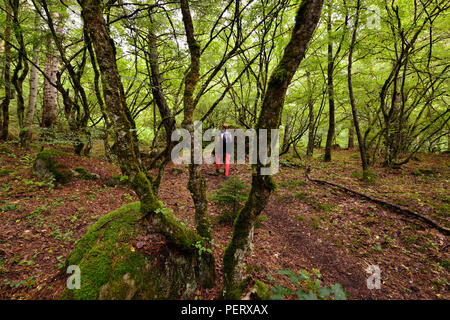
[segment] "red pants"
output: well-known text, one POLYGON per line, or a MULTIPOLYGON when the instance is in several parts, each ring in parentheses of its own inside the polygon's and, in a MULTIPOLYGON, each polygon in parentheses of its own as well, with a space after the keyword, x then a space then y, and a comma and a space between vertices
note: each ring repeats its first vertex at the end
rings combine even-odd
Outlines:
MULTIPOLYGON (((225 165, 224 163, 225 169, 225 176, 228 176, 229 174, 229 167, 231 154, 225 153, 225 165)), ((217 156, 216 154, 216 169, 219 169, 222 162, 222 155, 218 154, 217 156)))

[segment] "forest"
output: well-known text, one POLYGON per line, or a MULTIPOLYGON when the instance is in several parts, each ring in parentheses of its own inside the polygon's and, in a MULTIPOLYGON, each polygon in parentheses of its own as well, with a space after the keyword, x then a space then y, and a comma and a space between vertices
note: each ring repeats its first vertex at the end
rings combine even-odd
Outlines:
POLYGON ((450 72, 449 0, 0 0, 0 300, 450 300, 450 259, 448 238, 450 231, 450 72))

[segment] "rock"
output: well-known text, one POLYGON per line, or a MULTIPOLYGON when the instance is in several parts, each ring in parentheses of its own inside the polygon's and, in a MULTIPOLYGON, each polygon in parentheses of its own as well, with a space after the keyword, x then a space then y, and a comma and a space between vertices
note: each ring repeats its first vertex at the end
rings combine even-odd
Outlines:
POLYGON ((87 172, 82 166, 75 168, 75 170, 71 170, 72 173, 74 177, 86 180, 92 180, 99 179, 100 177, 98 174, 92 173, 87 172))
POLYGON ((161 241, 149 242, 149 247, 138 251, 133 245, 133 241, 144 238, 151 226, 147 225, 140 212, 140 202, 133 202, 104 216, 87 230, 86 234, 78 241, 66 261, 66 268, 70 265, 79 265, 81 274, 81 288, 76 290, 66 289, 59 299, 105 299, 109 300, 120 299, 185 299, 191 297, 196 290, 198 281, 194 272, 195 260, 194 253, 184 252, 171 247, 161 241))
POLYGON ((60 162, 60 158, 67 154, 59 150, 53 149, 45 149, 37 155, 33 168, 36 175, 41 178, 46 179, 54 178, 56 182, 63 183, 67 183, 71 181, 73 175, 69 168, 60 162))
POLYGON ((129 182, 128 180, 128 176, 124 176, 117 174, 113 174, 111 178, 104 184, 109 187, 114 187, 118 185, 127 186, 129 182))

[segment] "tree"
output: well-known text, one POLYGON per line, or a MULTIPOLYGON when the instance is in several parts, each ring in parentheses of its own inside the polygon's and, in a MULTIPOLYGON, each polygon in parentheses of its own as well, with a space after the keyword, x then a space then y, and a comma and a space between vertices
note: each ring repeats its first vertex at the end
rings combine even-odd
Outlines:
POLYGON ((11 57, 11 47, 10 43, 11 31, 11 15, 8 9, 8 1, 6 0, 5 3, 5 13, 6 19, 5 23, 4 40, 5 43, 4 48, 4 60, 5 58, 3 76, 5 88, 5 95, 2 102, 1 107, 2 116, 1 129, 0 139, 5 140, 8 138, 9 120, 9 106, 10 102, 13 97, 12 94, 10 77, 11 57))
MULTIPOLYGON (((256 129, 278 129, 284 101, 287 89, 301 61, 305 55, 306 49, 319 20, 324 0, 307 0, 302 2, 296 14, 294 27, 291 34, 291 38, 285 49, 283 56, 271 75, 264 97, 256 129)), ((242 287, 242 276, 241 271, 243 260, 248 250, 253 237, 254 226, 258 216, 265 207, 275 186, 272 176, 260 175, 261 163, 254 165, 251 188, 248 200, 237 216, 234 225, 232 238, 225 251, 223 260, 224 270, 224 297, 229 298, 240 298, 242 287)))
MULTIPOLYGON (((357 30, 359 21, 360 5, 360 0, 357 0, 356 7, 356 13, 354 27, 349 51, 348 62, 348 80, 349 98, 351 106, 352 114, 352 123, 355 129, 358 141, 358 144, 360 152, 363 172, 363 178, 366 179, 367 175, 368 164, 365 143, 363 139, 361 134, 359 122, 355 100, 354 96, 352 80, 352 74, 353 52, 356 40, 357 30)), ((351 135, 353 140, 353 133, 351 135)), ((349 141, 349 148, 351 147, 349 141)), ((351 128, 352 132, 353 128, 351 128)))

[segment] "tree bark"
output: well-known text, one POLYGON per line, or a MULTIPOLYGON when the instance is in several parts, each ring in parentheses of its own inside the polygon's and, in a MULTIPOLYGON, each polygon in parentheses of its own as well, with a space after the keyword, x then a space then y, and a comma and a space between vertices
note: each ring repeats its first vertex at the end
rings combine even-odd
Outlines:
POLYGON ((2 117, 0 139, 3 140, 7 140, 8 136, 9 126, 9 105, 12 98, 12 94, 10 77, 11 57, 11 46, 9 43, 11 35, 11 15, 6 10, 5 14, 6 16, 4 36, 5 42, 4 53, 5 61, 4 70, 5 96, 2 102, 1 107, 2 117))
MULTIPOLYGON (((25 105, 23 93, 23 83, 28 73, 29 68, 28 65, 26 49, 21 26, 20 27, 19 16, 20 4, 19 0, 15 0, 11 2, 13 15, 13 27, 14 33, 16 40, 19 45, 18 52, 18 57, 15 69, 13 73, 12 81, 14 85, 16 93, 17 99, 17 112, 19 128, 19 137, 23 136, 24 125, 25 119, 25 105)), ((23 140, 20 139, 22 147, 24 146, 23 140)))
MULTIPOLYGON (((295 25, 292 31, 291 38, 284 51, 283 56, 271 75, 263 100, 260 114, 255 129, 278 129, 282 112, 286 91, 301 61, 305 55, 306 49, 319 20, 324 0, 303 0, 295 16, 295 25)), ((253 238, 254 225, 259 215, 265 207, 275 186, 272 177, 268 175, 260 175, 261 163, 253 164, 252 185, 248 200, 239 213, 234 223, 232 238, 224 253, 223 261, 224 283, 223 294, 226 299, 239 299, 242 293, 242 284, 246 282, 242 280, 242 265, 253 238)))
POLYGON ((354 148, 354 125, 353 120, 351 120, 349 125, 348 132, 348 142, 347 149, 349 149, 350 150, 354 148))
MULTIPOLYGON (((199 79, 200 61, 200 57, 201 53, 199 44, 195 38, 194 33, 194 28, 188 2, 187 0, 180 0, 182 14, 190 55, 190 66, 184 82, 184 93, 183 97, 184 111, 184 117, 182 126, 190 132, 191 140, 191 164, 189 164, 189 173, 188 188, 194 203, 195 213, 195 221, 197 233, 202 237, 208 240, 212 240, 210 219, 208 213, 208 204, 206 192, 206 182, 201 173, 200 165, 195 163, 196 145, 194 142, 195 128, 194 129, 193 115, 195 108, 193 97, 194 91, 199 79)), ((201 272, 206 275, 203 285, 206 287, 213 287, 215 280, 215 258, 211 255, 203 257, 200 261, 201 272)), ((196 150, 201 153, 202 150, 196 150)))
MULTIPOLYGON (((37 65, 39 65, 39 41, 35 41, 33 44, 32 63, 30 71, 29 86, 29 92, 28 107, 26 111, 24 128, 21 138, 20 136, 22 147, 29 148, 32 138, 32 134, 34 117, 37 103, 38 85, 39 77, 37 65)), ((39 17, 38 13, 35 13, 34 29, 36 33, 38 33, 39 17)))
POLYGON ((332 11, 331 7, 332 5, 331 1, 328 1, 327 10, 327 26, 328 44, 327 48, 328 52, 327 77, 328 94, 329 110, 329 124, 325 149, 324 160, 325 162, 331 161, 331 149, 335 134, 335 112, 334 89, 334 83, 333 79, 334 67, 333 51, 332 30, 331 31, 332 23, 332 18, 331 20, 332 11))
POLYGON ((156 44, 156 36, 153 30, 153 23, 152 21, 149 30, 149 46, 148 50, 150 70, 151 70, 152 92, 154 99, 159 111, 166 134, 166 146, 159 158, 163 158, 158 168, 158 175, 153 182, 154 191, 157 195, 164 170, 166 166, 169 162, 174 143, 171 138, 172 134, 176 128, 176 122, 174 117, 168 106, 165 96, 162 89, 162 81, 159 69, 157 45, 156 44))
POLYGON ((360 7, 360 0, 357 0, 356 8, 356 12, 355 23, 351 43, 349 50, 348 63, 348 81, 349 97, 352 111, 353 121, 358 141, 359 151, 360 149, 361 160, 363 172, 363 178, 366 179, 367 177, 368 162, 364 139, 363 138, 361 133, 355 100, 353 91, 352 78, 352 74, 353 52, 356 40, 357 30, 359 21, 360 7))
POLYGON ((306 77, 307 75, 308 91, 309 91, 308 96, 308 110, 309 114, 308 127, 308 140, 306 156, 312 157, 313 156, 314 148, 314 139, 315 135, 314 126, 315 121, 314 110, 314 105, 312 88, 311 83, 311 77, 309 72, 307 72, 306 77))
MULTIPOLYGON (((45 129, 52 129, 56 122, 57 112, 58 98, 57 89, 46 79, 44 79, 43 95, 42 114, 42 122, 41 126, 45 129)), ((45 67, 44 71, 47 75, 51 81, 54 85, 57 81, 57 74, 59 67, 59 61, 58 57, 54 53, 55 49, 50 39, 48 39, 47 44, 47 48, 45 67)))
MULTIPOLYGON (((137 195, 141 203, 141 210, 144 216, 159 232, 165 236, 168 242, 181 250, 196 250, 196 245, 205 245, 201 237, 185 228, 177 222, 174 214, 165 208, 163 203, 157 199, 154 193, 146 170, 141 162, 139 149, 137 143, 137 137, 135 133, 135 125, 127 106, 125 94, 116 63, 115 50, 113 46, 113 42, 108 33, 99 0, 80 0, 84 24, 92 42, 100 72, 105 106, 105 111, 111 122, 114 134, 115 144, 113 151, 117 157, 122 173, 128 176, 131 186, 137 195)), ((202 256, 207 256, 208 252, 203 252, 202 256)))

